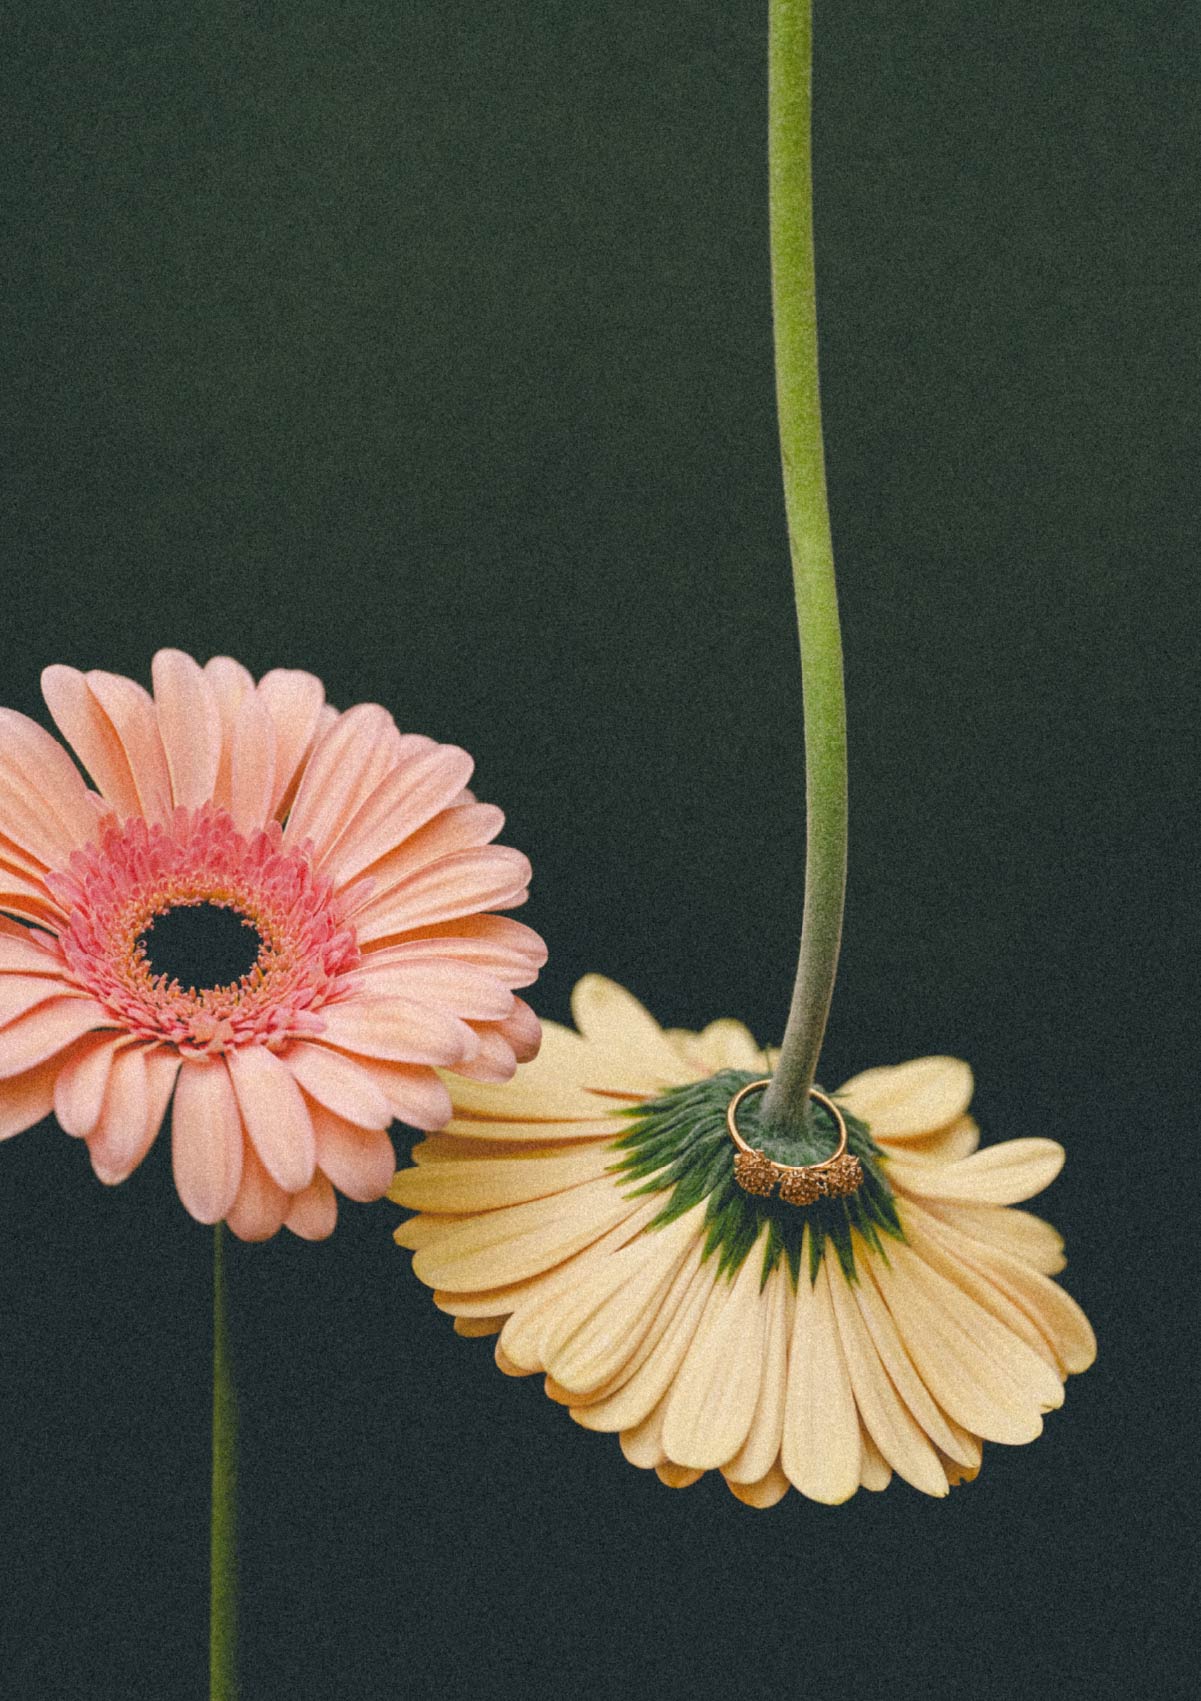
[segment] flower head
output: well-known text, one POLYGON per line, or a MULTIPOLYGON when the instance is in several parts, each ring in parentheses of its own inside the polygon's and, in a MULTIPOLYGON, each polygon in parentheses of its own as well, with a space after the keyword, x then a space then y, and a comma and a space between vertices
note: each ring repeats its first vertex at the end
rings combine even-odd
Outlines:
POLYGON ((0 709, 0 1088, 0 1137, 25 1129, 53 1110, 64 1130, 85 1140, 98 1177, 121 1182, 141 1163, 171 1106, 173 1172, 183 1204, 201 1222, 224 1220, 243 1239, 267 1238, 283 1224, 308 1239, 328 1235, 336 1218, 334 1188, 359 1201, 381 1196, 395 1167, 388 1129, 394 1117, 430 1129, 451 1115, 435 1065, 498 1082, 538 1049, 539 1023, 512 989, 532 983, 547 953, 535 932, 493 912, 525 901, 530 866, 521 853, 492 844, 504 817, 465 790, 473 764, 464 750, 399 731, 385 709, 367 703, 340 714, 325 702, 321 682, 304 672, 273 671, 258 682, 229 657, 199 665, 181 652, 163 650, 153 659, 153 695, 118 675, 51 666, 42 682, 56 724, 96 783, 91 791, 65 749, 26 716, 0 709))
MULTIPOLYGON (((1043 1413, 1062 1404, 1064 1377, 1091 1364, 1095 1341, 1082 1311, 1049 1277, 1063 1267, 1062 1242, 1049 1224, 1010 1205, 1041 1190, 1061 1168, 1063 1150, 1051 1140, 1023 1138, 978 1151, 978 1130, 966 1113, 973 1082, 967 1065, 941 1056, 861 1073, 834 1094, 865 1175, 858 1193, 801 1206, 739 1189, 723 1112, 736 1089, 772 1067, 741 1023, 718 1020, 699 1034, 663 1030, 625 990, 596 975, 578 984, 572 1003, 579 1033, 547 1023, 541 1055, 506 1086, 448 1078, 455 1119, 415 1149, 416 1166, 397 1175, 389 1197, 419 1213, 395 1232, 398 1243, 415 1250, 414 1269, 463 1335, 498 1334, 496 1361, 510 1375, 544 1373, 546 1390, 584 1428, 619 1432, 626 1458, 679 1488, 718 1468, 737 1498, 756 1506, 774 1505, 792 1485, 809 1498, 832 1503, 887 1484, 893 1471, 932 1496, 979 1471, 982 1441, 1027 1442, 1041 1431, 1043 1413)), ((776 1153, 777 1160, 809 1164, 824 1153, 776 1153)))

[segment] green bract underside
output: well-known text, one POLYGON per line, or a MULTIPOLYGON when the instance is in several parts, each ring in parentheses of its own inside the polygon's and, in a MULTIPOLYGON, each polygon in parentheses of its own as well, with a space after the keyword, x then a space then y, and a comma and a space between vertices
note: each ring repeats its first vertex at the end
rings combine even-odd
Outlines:
MULTIPOLYGON (((762 1275, 763 1282, 783 1257, 787 1259, 794 1283, 798 1279, 805 1225, 810 1229, 809 1276, 815 1279, 827 1237, 832 1240, 841 1268, 849 1280, 856 1279, 852 1229, 883 1254, 880 1235, 903 1238, 891 1191, 879 1165, 881 1154, 865 1124, 845 1111, 849 1151, 861 1161, 865 1179, 856 1193, 846 1198, 823 1198, 806 1207, 746 1193, 734 1179, 734 1148, 726 1126, 726 1109, 734 1093, 756 1077, 747 1071, 729 1070, 670 1092, 625 1113, 637 1120, 617 1144, 625 1152, 613 1169, 634 1184, 631 1194, 670 1193, 650 1227, 664 1226, 705 1200, 707 1233, 703 1256, 718 1255, 718 1273, 734 1276, 753 1248, 765 1222, 769 1230, 762 1275)), ((788 1138, 767 1134, 758 1127, 758 1095, 751 1095, 738 1110, 738 1127, 747 1142, 778 1162, 794 1165, 817 1163, 830 1156, 838 1139, 832 1117, 815 1103, 812 1134, 788 1138)))

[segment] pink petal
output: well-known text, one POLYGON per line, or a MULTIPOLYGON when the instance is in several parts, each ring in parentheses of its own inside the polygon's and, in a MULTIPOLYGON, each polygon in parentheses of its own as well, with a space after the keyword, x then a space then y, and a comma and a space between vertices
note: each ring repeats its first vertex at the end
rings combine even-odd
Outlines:
POLYGON ((54 1111, 60 1125, 68 1135, 86 1139, 94 1134, 99 1122, 112 1065, 118 1050, 129 1044, 126 1035, 103 1031, 86 1037, 58 1069, 54 1090, 54 1111))
POLYGON ((53 1104, 57 1064, 52 1060, 4 1082, 3 1090, 0 1094, 0 1140, 6 1139, 34 1125, 50 1114, 53 1104))
POLYGON ((527 857, 510 847, 495 846, 455 853, 436 862, 389 892, 371 896, 353 917, 360 942, 387 938, 427 924, 491 909, 512 906, 524 901, 531 871, 527 857))
POLYGON ((223 1219, 237 1197, 242 1175, 244 1135, 236 1097, 224 1060, 185 1060, 181 1063, 172 1112, 172 1166, 177 1190, 184 1206, 197 1221, 210 1225, 223 1219))
POLYGON ((140 812, 151 822, 169 823, 173 812, 170 775, 152 697, 139 685, 119 675, 93 669, 86 677, 87 686, 111 724, 122 746, 140 803, 140 812))
POLYGON ((9 709, 0 709, 0 793, 6 801, 0 808, 0 831, 33 853, 48 867, 65 863, 73 849, 95 838, 96 819, 85 783, 65 749, 41 727, 27 717, 9 709), (30 829, 17 831, 18 819, 30 829), (14 810, 14 797, 22 807, 14 810))
POLYGON ((358 1127, 318 1105, 312 1107, 318 1167, 343 1194, 357 1202, 369 1202, 384 1196, 397 1167, 392 1143, 387 1133, 381 1130, 358 1127))
POLYGON ((65 914, 48 892, 40 878, 30 876, 29 871, 15 868, 10 860, 6 860, 2 841, 0 844, 0 902, 4 909, 40 925, 58 926, 65 922, 65 914))
POLYGON ((283 1060, 305 1092, 328 1110, 362 1128, 387 1129, 392 1119, 391 1109, 383 1093, 363 1066, 344 1054, 319 1045, 299 1041, 293 1043, 283 1055, 283 1060))
POLYGON ((315 1148, 312 1124, 299 1087, 284 1062, 260 1045, 253 1045, 231 1050, 225 1055, 247 1132, 270 1177, 288 1194, 299 1192, 312 1180, 315 1164, 315 1148))
POLYGON ((378 964, 370 957, 362 964, 363 994, 369 997, 396 996, 422 1003, 438 1004, 465 1020, 499 1021, 511 1016, 516 1002, 512 993, 499 979, 485 970, 447 958, 422 958, 414 956, 400 962, 378 964))
POLYGON ((385 1095, 394 1116, 410 1126, 426 1131, 439 1129, 452 1119, 453 1109, 448 1090, 431 1068, 372 1060, 364 1064, 385 1095))
POLYGON ((343 714, 317 742, 303 774, 285 831, 285 843, 293 847, 308 839, 312 840, 314 860, 318 862, 354 813, 395 764, 395 747, 400 737, 391 716, 378 705, 360 704, 343 714))
POLYGON ((307 1188, 292 1197, 283 1225, 302 1239, 315 1241, 327 1238, 336 1226, 337 1210, 336 1197, 328 1179, 318 1172, 307 1188))
POLYGON ((67 982, 43 975, 3 972, 0 976, 0 1027, 22 1018, 37 1007, 53 999, 85 996, 67 982))
POLYGON ((242 1175, 237 1197, 226 1218, 230 1230, 241 1239, 247 1241, 262 1241, 274 1235, 282 1224, 289 1205, 289 1197, 269 1176, 252 1146, 247 1141, 243 1152, 242 1175))
POLYGON ((193 658, 173 648, 158 651, 151 662, 157 720, 170 776, 173 799, 176 805, 195 809, 214 796, 222 749, 222 722, 213 683, 193 658))
POLYGON ((275 729, 277 757, 270 813, 274 817, 286 803, 301 764, 315 737, 324 701, 324 689, 320 680, 302 671, 277 669, 267 673, 258 684, 258 697, 269 713, 275 729))
POLYGON ((242 832, 249 832, 262 826, 270 819, 276 772, 276 751, 274 723, 268 711, 257 695, 248 692, 239 707, 234 723, 231 748, 230 807, 235 826, 242 832))
POLYGON ((230 800, 233 728, 239 706, 245 695, 254 690, 254 679, 241 664, 228 657, 219 656, 209 660, 202 670, 212 689, 217 707, 220 724, 221 750, 216 779, 213 788, 213 800, 218 806, 228 808, 230 800))
POLYGON ((144 1050, 147 1073, 148 1121, 155 1134, 161 1126, 174 1088, 181 1061, 179 1054, 172 1046, 156 1045, 144 1050))
POLYGON ((531 1061, 539 1053, 542 1037, 541 1024, 532 1009, 522 999, 514 999, 515 1007, 513 1013, 498 1024, 498 1031, 512 1047, 519 1063, 531 1061))
POLYGON ((98 1003, 88 998, 60 997, 31 1011, 28 1015, 0 1029, 0 1080, 24 1072, 64 1049, 91 1029, 113 1026, 113 1019, 98 1003))
POLYGON ((107 1185, 116 1185, 128 1178, 144 1157, 158 1130, 158 1121, 151 1122, 145 1057, 143 1047, 136 1046, 118 1052, 113 1058, 99 1123, 87 1142, 93 1168, 99 1179, 107 1185))
MULTIPOLYGON (((408 838, 399 843, 394 839, 383 855, 365 867, 377 896, 409 880, 422 869, 456 851, 477 849, 493 841, 504 825, 504 812, 492 805, 472 804, 446 808, 408 838)), ((349 879, 340 861, 340 847, 336 847, 329 865, 336 871, 336 889, 342 889, 349 879)))
MULTIPOLYGON (((38 942, 39 935, 31 929, 10 924, 11 932, 7 926, 0 931, 0 974, 11 972, 61 979, 67 972, 65 963, 55 951, 38 942)), ((41 934, 41 939, 47 939, 49 935, 41 934)))
POLYGON ((475 1029, 479 1039, 479 1050, 470 1061, 456 1065, 456 1072, 471 1079, 487 1082, 505 1082, 511 1080, 516 1071, 517 1059, 513 1048, 495 1026, 481 1025, 475 1029))
POLYGON ((366 799, 335 842, 325 861, 338 883, 348 881, 393 850, 447 808, 475 766, 467 751, 451 745, 436 745, 430 750, 421 752, 390 772, 366 799))
POLYGON ((141 813, 140 799, 122 742, 83 674, 76 669, 57 664, 45 669, 41 677, 43 695, 57 726, 91 775, 101 793, 123 818, 141 813))
POLYGON ((547 958, 547 948, 537 933, 524 924, 507 917, 486 914, 465 917, 419 930, 399 943, 368 947, 364 954, 364 966, 432 956, 447 957, 489 969, 512 988, 531 985, 547 958))
POLYGON ((401 998, 372 998, 360 996, 327 1006, 320 1012, 326 1024, 320 1039, 340 1049, 365 1056, 400 1062, 450 1065, 475 1054, 477 1043, 471 1029, 449 1013, 401 998))

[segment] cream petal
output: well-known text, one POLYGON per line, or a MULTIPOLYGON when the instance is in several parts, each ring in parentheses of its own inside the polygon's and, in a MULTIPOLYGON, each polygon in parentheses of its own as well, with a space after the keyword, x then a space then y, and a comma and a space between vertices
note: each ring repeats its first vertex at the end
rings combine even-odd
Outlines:
POLYGON ((166 823, 172 819, 173 807, 170 776, 159 730, 153 700, 141 686, 124 677, 94 669, 85 676, 88 689, 111 725, 123 749, 140 805, 139 811, 149 822, 166 823))
POLYGON ((695 1078, 653 1017, 626 989, 598 974, 587 974, 575 985, 570 1002, 575 1023, 587 1043, 619 1054, 623 1073, 611 1084, 619 1089, 630 1085, 660 1087, 683 1085, 695 1078))
MULTIPOLYGON (((629 1131, 629 1123, 617 1117, 584 1120, 535 1122, 531 1121, 509 1122, 487 1117, 462 1117, 447 1119, 445 1130, 446 1136, 487 1146, 495 1144, 524 1146, 535 1155, 538 1147, 545 1143, 553 1145, 607 1137, 611 1142, 629 1131)), ((457 1092, 460 1077, 448 1076, 448 1080, 457 1092)), ((520 1073, 515 1084, 520 1085, 520 1073)))
POLYGON ((507 846, 489 846, 448 854, 390 890, 370 897, 351 913, 360 942, 384 941, 437 921, 448 921, 478 912, 515 906, 525 900, 531 872, 529 861, 522 853, 507 846))
POLYGON ((1028 1263, 1045 1275, 1054 1276, 1065 1267, 1063 1238, 1051 1224, 1031 1213, 1013 1208, 986 1205, 944 1204, 927 1199, 924 1207, 930 1215, 941 1221, 950 1222, 962 1232, 1028 1263))
POLYGON ((389 1190, 389 1197, 404 1208, 440 1212, 487 1211, 565 1192, 570 1188, 604 1175, 616 1159, 610 1145, 594 1143, 573 1148, 561 1157, 543 1157, 533 1163, 527 1158, 504 1158, 423 1164, 398 1174, 389 1190))
POLYGON ((436 1245, 419 1250, 414 1260, 414 1271, 427 1285, 456 1290, 494 1287, 521 1280, 553 1266, 593 1241, 632 1213, 638 1202, 627 1199, 607 1176, 574 1188, 567 1193, 490 1212, 448 1231, 436 1245))
POLYGON ((662 1429, 666 1400, 662 1400, 642 1420, 635 1425, 620 1432, 620 1444, 623 1455, 630 1464, 641 1469, 656 1469, 666 1460, 662 1442, 662 1429))
POLYGON ((41 677, 43 696, 60 732, 79 757, 103 796, 123 818, 141 813, 140 798, 122 742, 84 675, 76 669, 56 664, 45 669, 41 677))
POLYGON ((862 1487, 870 1492, 881 1492, 889 1486, 892 1478, 892 1469, 873 1442, 870 1434, 861 1426, 860 1436, 862 1452, 860 1482, 862 1487))
POLYGON ((0 1093, 0 1140, 6 1139, 31 1127, 49 1115, 53 1107, 56 1078, 59 1072, 57 1062, 53 1060, 35 1066, 22 1074, 6 1080, 0 1093))
POLYGON ((300 1090, 287 1065, 262 1046, 254 1045, 229 1050, 226 1059, 247 1134, 272 1179, 286 1193, 298 1193, 310 1183, 316 1165, 313 1125, 300 1090))
POLYGON ((392 772, 386 775, 362 804, 323 858, 323 865, 339 885, 370 869, 444 811, 448 809, 475 765, 467 751, 452 745, 435 744, 408 757, 392 772))
POLYGON ((185 1209, 199 1222, 210 1225, 223 1219, 234 1203, 241 1182, 244 1144, 243 1125, 229 1072, 221 1058, 201 1060, 185 1059, 180 1068, 172 1115, 172 1165, 176 1187, 185 1209))
POLYGON ((1042 1430, 1042 1412, 1062 1403, 1063 1391, 1056 1374, 1028 1345, 901 1242, 889 1242, 890 1267, 872 1267, 911 1360, 933 1397, 950 1417, 982 1438, 1017 1445, 1034 1439, 1042 1430))
POLYGON ((75 996, 62 996, 39 1006, 0 1029, 0 1080, 21 1074, 63 1050, 90 1030, 111 1026, 113 1019, 103 1007, 91 999, 75 996))
POLYGON ((195 810, 213 796, 219 770, 222 744, 221 717, 212 682, 193 658, 174 649, 163 649, 154 656, 152 663, 155 708, 175 805, 195 810))
POLYGON ((870 1069, 848 1080, 834 1095, 838 1102, 868 1124, 874 1137, 894 1140, 926 1135, 956 1121, 966 1112, 973 1090, 972 1072, 967 1064, 955 1058, 936 1056, 917 1059, 900 1065, 870 1069))
POLYGON ((98 817, 83 780, 64 748, 37 723, 15 711, 0 708, 0 830, 22 848, 32 852, 45 867, 65 864, 73 850, 95 838, 98 817))
POLYGON ((365 995, 369 997, 397 996, 424 1004, 436 1004, 464 1020, 499 1021, 511 1015, 516 1001, 512 992, 494 975, 476 966, 449 959, 411 957, 405 961, 379 964, 370 957, 365 960, 360 970, 365 995))
POLYGON ((309 1241, 318 1241, 330 1237, 336 1225, 337 1205, 334 1190, 327 1178, 318 1171, 306 1188, 291 1198, 284 1220, 284 1226, 299 1237, 309 1241))
POLYGON ((86 1138, 94 1133, 99 1122, 111 1068, 117 1052, 129 1043, 126 1036, 104 1031, 88 1036, 79 1042, 68 1058, 58 1066, 54 1087, 54 1111, 60 1126, 71 1136, 86 1138))
POLYGON ((854 1242, 855 1259, 860 1278, 853 1291, 853 1298, 871 1339, 872 1347, 894 1387, 923 1431, 940 1451, 967 1463, 979 1458, 979 1443, 947 1418, 934 1399, 907 1352, 873 1274, 883 1260, 856 1235, 854 1242))
MULTIPOLYGON (((945 1497, 949 1487, 932 1444, 895 1389, 874 1344, 856 1300, 840 1272, 830 1271, 830 1287, 836 1322, 855 1401, 863 1425, 884 1460, 905 1480, 920 1491, 935 1497, 945 1497)), ((827 1257, 833 1256, 832 1247, 827 1246, 827 1257)))
POLYGON ((762 1378, 763 1343, 767 1309, 760 1292, 762 1259, 766 1238, 766 1230, 731 1282, 720 1276, 667 1398, 662 1441, 670 1461, 705 1470, 727 1464, 736 1456, 746 1439, 758 1402, 762 1378))
POLYGON ((676 1464, 669 1459, 655 1467, 656 1474, 661 1482, 670 1488, 681 1489, 691 1486, 704 1475, 703 1469, 686 1467, 676 1464))
POLYGON ((95 1131, 86 1139, 93 1168, 99 1179, 107 1185, 122 1183, 141 1162, 158 1132, 158 1122, 151 1123, 145 1052, 142 1046, 133 1046, 117 1052, 112 1062, 100 1117, 95 1131))
POLYGON ((285 830, 285 843, 290 849, 311 840, 313 861, 319 863, 353 814, 395 764, 399 735, 391 716, 377 704, 360 704, 342 714, 316 741, 299 784, 285 830))
POLYGON ((238 1238, 247 1241, 262 1241, 274 1235, 281 1227, 290 1202, 288 1194, 272 1180, 251 1144, 244 1145, 242 1175, 237 1197, 226 1218, 227 1225, 238 1238))
MULTIPOLYGON (((728 1483, 753 1485, 769 1478, 778 1465, 787 1388, 789 1342, 793 1320, 793 1303, 791 1281, 786 1263, 781 1260, 771 1272, 763 1289, 762 1302, 766 1308, 764 1320, 761 1381, 754 1415, 743 1446, 722 1470, 728 1483)), ((780 1475, 787 1487, 787 1479, 780 1475)))
POLYGON ((888 1173, 898 1186, 917 1197, 983 1204, 1011 1204, 1031 1197, 1044 1189, 1057 1176, 1066 1157, 1063 1148, 1051 1140, 1040 1138, 1019 1138, 986 1148, 956 1163, 934 1164, 894 1157, 890 1158, 888 1173))
POLYGON ((264 826, 271 818, 276 789, 276 737, 273 719, 260 697, 254 693, 246 693, 237 709, 231 733, 229 782, 230 810, 235 826, 240 832, 248 834, 264 826))
POLYGON ((759 1509, 769 1508, 777 1504, 787 1493, 791 1485, 781 1468, 776 1464, 757 1481, 747 1482, 726 1475, 727 1485, 734 1496, 744 1504, 759 1509))
POLYGON ((964 1116, 944 1128, 923 1136, 904 1139, 893 1144, 888 1136, 880 1136, 880 1143, 887 1156, 913 1158, 946 1164, 955 1163, 977 1151, 980 1139, 980 1129, 972 1117, 964 1116))
POLYGON ((288 804, 304 757, 317 736, 324 700, 324 686, 315 676, 298 670, 275 669, 267 673, 257 685, 257 698, 270 715, 274 727, 276 756, 269 814, 275 817, 288 804))
POLYGON ((806 1228, 797 1290, 781 1448, 781 1465, 793 1485, 809 1498, 832 1505, 847 1500, 858 1490, 861 1467, 859 1419, 834 1317, 828 1263, 823 1259, 813 1283, 807 1277, 809 1232, 806 1228))
POLYGON ((714 1285, 715 1259, 703 1261, 700 1240, 693 1244, 665 1302, 662 1317, 663 1327, 650 1330, 633 1372, 603 1399, 572 1409, 571 1416, 580 1426, 595 1430, 622 1432, 624 1452, 627 1437, 658 1411, 660 1425, 665 1409, 665 1398, 691 1344, 714 1285))
POLYGON ((671 1224, 646 1231, 604 1259, 594 1259, 565 1298, 543 1340, 542 1359, 568 1404, 610 1383, 627 1367, 655 1322, 662 1303, 698 1234, 697 1223, 681 1218, 671 1224))
POLYGON ((392 1111, 384 1092, 366 1069, 351 1058, 326 1046, 296 1040, 281 1055, 282 1061, 306 1093, 337 1116, 361 1127, 380 1130, 387 1129, 392 1121, 392 1111))
POLYGON ((387 1190, 395 1171, 395 1157, 390 1137, 385 1130, 355 1125, 332 1113, 319 1104, 312 1104, 309 1109, 314 1129, 318 1167, 339 1191, 357 1202, 369 1202, 381 1197, 387 1190))
POLYGON ((914 1232, 914 1206, 908 1206, 912 1241, 917 1249, 1002 1321, 1015 1327, 1014 1307, 1026 1319, 1030 1331, 1023 1336, 1037 1350, 1043 1350, 1061 1375, 1080 1373, 1095 1361, 1096 1337, 1083 1311, 1063 1289, 1019 1259, 998 1249, 984 1246, 946 1224, 920 1212, 920 1235, 914 1232))
POLYGON ((457 1115, 494 1118, 510 1124, 569 1121, 573 1119, 595 1119, 621 1106, 584 1090, 579 1083, 588 1063, 589 1047, 575 1032, 550 1022, 542 1023, 542 1044, 538 1056, 522 1070, 515 1080, 500 1087, 490 1083, 473 1083, 460 1076, 449 1076, 447 1082, 457 1115))
POLYGON ((465 1338, 475 1338, 493 1336, 499 1332, 505 1320, 503 1317, 491 1317, 479 1318, 455 1317, 453 1321, 454 1333, 465 1338))
POLYGON ((732 1019, 719 1019, 707 1025, 705 1029, 695 1037, 697 1046, 713 1073, 728 1069, 746 1070, 767 1073, 765 1052, 758 1045, 750 1031, 743 1023, 732 1019))
POLYGON ((467 1062, 478 1051, 478 1041, 470 1026, 448 1013, 411 1000, 394 997, 374 998, 360 993, 340 1003, 327 1005, 320 1011, 325 1024, 320 1037, 324 1042, 350 1053, 386 1061, 428 1065, 467 1062))

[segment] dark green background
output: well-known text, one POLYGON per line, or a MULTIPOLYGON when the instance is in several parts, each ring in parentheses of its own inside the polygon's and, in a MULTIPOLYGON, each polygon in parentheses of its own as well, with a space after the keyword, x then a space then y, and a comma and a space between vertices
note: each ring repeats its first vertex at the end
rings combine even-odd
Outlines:
MULTIPOLYGON (((450 1330, 391 1243, 392 1207, 348 1208, 331 1243, 236 1249, 234 1295, 243 1396, 247 1701, 530 1695, 1100 1696, 1181 1694, 1192 1489, 1197 891, 1196 269, 1198 11, 1179 4, 821 3, 815 123, 823 388, 850 686, 853 858, 846 949, 822 1078, 935 1050, 971 1058, 987 1135, 1059 1137, 1070 1157, 1043 1208, 1069 1236, 1067 1284, 1096 1322, 1101 1357, 1030 1449, 988 1448, 981 1479, 937 1504, 900 1485, 832 1511, 793 1498, 770 1514, 744 1511, 715 1479, 673 1494, 450 1330)), ((39 716, 38 673, 51 659, 147 676, 158 645, 317 671, 339 705, 378 699, 408 728, 465 744, 537 872, 528 916, 552 949, 536 1007, 563 1020, 573 979, 595 969, 625 981, 669 1025, 735 1014, 775 1038, 788 1002, 803 871, 799 690, 774 433, 766 261, 764 8, 700 0, 88 5, 18 6, 7 22, 2 701, 39 716)), ((80 1147, 47 1126, 0 1149, 0 1504, 6 1692, 33 1701, 199 1697, 205 1692, 209 1241, 174 1199, 164 1143, 126 1187, 101 1189, 80 1147)))

